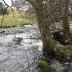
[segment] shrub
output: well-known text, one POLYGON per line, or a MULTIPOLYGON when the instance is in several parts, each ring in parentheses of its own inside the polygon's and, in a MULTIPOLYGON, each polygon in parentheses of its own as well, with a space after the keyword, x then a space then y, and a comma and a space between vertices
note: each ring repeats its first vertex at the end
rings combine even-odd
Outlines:
POLYGON ((0 15, 4 15, 7 14, 7 9, 6 8, 2 3, 1 1, 0 3, 0 15))
POLYGON ((38 67, 42 69, 43 72, 56 72, 56 70, 54 68, 50 67, 50 65, 45 61, 40 61, 38 65, 38 67))

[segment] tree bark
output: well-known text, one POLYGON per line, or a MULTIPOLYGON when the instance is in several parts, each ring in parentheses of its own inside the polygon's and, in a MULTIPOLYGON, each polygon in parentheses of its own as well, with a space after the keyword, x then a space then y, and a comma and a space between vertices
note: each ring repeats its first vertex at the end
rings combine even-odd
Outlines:
MULTIPOLYGON (((48 20, 48 16, 47 7, 43 4, 42 0, 35 0, 35 5, 33 2, 32 6, 34 7, 37 18, 38 25, 40 30, 43 44, 43 52, 46 53, 50 52, 52 47, 51 44, 52 46, 52 42, 50 33, 49 24, 50 26, 50 21, 48 20)), ((31 3, 32 3, 32 2, 31 1, 31 3)))
POLYGON ((63 21, 63 31, 64 35, 68 37, 70 33, 70 30, 68 22, 68 0, 65 0, 64 7, 64 14, 62 19, 63 21))
POLYGON ((50 53, 50 51, 52 47, 51 45, 52 43, 50 32, 50 28, 49 30, 50 24, 50 20, 49 22, 47 15, 48 17, 48 13, 46 9, 48 7, 43 6, 42 2, 38 2, 38 4, 35 8, 35 10, 36 14, 39 27, 41 34, 43 45, 43 52, 47 54, 49 51, 50 53))

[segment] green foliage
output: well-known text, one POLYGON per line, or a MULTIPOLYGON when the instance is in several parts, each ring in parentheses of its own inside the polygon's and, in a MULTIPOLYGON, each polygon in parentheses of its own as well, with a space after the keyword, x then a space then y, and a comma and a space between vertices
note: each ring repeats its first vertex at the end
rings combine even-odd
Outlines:
POLYGON ((7 14, 7 10, 0 1, 0 15, 4 15, 7 14))
POLYGON ((53 45, 55 53, 56 58, 62 61, 65 60, 63 61, 71 60, 72 55, 72 51, 70 47, 69 46, 67 47, 68 46, 61 47, 63 48, 56 46, 58 45, 53 45))
POLYGON ((0 8, 0 15, 4 15, 7 14, 7 9, 5 8, 0 8))
POLYGON ((44 50, 44 55, 47 57, 54 58, 60 61, 72 61, 71 57, 72 59, 72 51, 70 47, 71 46, 59 46, 54 42, 52 42, 52 48, 51 46, 50 50, 46 50, 49 48, 44 48, 43 52, 44 50))
POLYGON ((45 61, 40 61, 38 67, 42 69, 42 71, 47 72, 56 72, 54 68, 50 67, 50 65, 45 61))

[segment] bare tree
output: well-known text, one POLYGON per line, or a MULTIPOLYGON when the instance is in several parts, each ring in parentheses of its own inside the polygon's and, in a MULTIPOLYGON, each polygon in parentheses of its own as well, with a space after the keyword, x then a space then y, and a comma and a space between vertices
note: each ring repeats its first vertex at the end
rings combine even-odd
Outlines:
POLYGON ((51 22, 55 15, 55 13, 57 17, 61 16, 58 14, 62 14, 61 15, 63 22, 63 30, 64 34, 68 36, 69 34, 69 30, 68 17, 68 0, 59 0, 61 1, 57 0, 25 0, 29 2, 30 2, 35 10, 35 11, 37 18, 38 23, 41 34, 42 39, 43 43, 43 48, 44 52, 48 53, 49 52, 51 51, 52 47, 52 39, 50 33, 50 26, 51 22), (60 13, 59 13, 57 12, 62 11, 60 13), (60 7, 60 11, 59 9, 60 7), (62 7, 62 10, 61 9, 62 7))

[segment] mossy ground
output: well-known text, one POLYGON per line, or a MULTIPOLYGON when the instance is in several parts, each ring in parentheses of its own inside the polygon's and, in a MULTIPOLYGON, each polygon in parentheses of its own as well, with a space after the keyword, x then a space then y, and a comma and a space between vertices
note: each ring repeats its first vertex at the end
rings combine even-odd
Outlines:
POLYGON ((3 15, 0 15, 0 27, 14 27, 18 25, 26 25, 31 24, 31 25, 35 23, 36 22, 35 17, 35 15, 33 14, 30 15, 24 12, 19 13, 18 11, 14 11, 16 12, 12 12, 7 15, 4 15, 4 18, 3 15), (3 18, 3 22, 2 20, 3 18))

